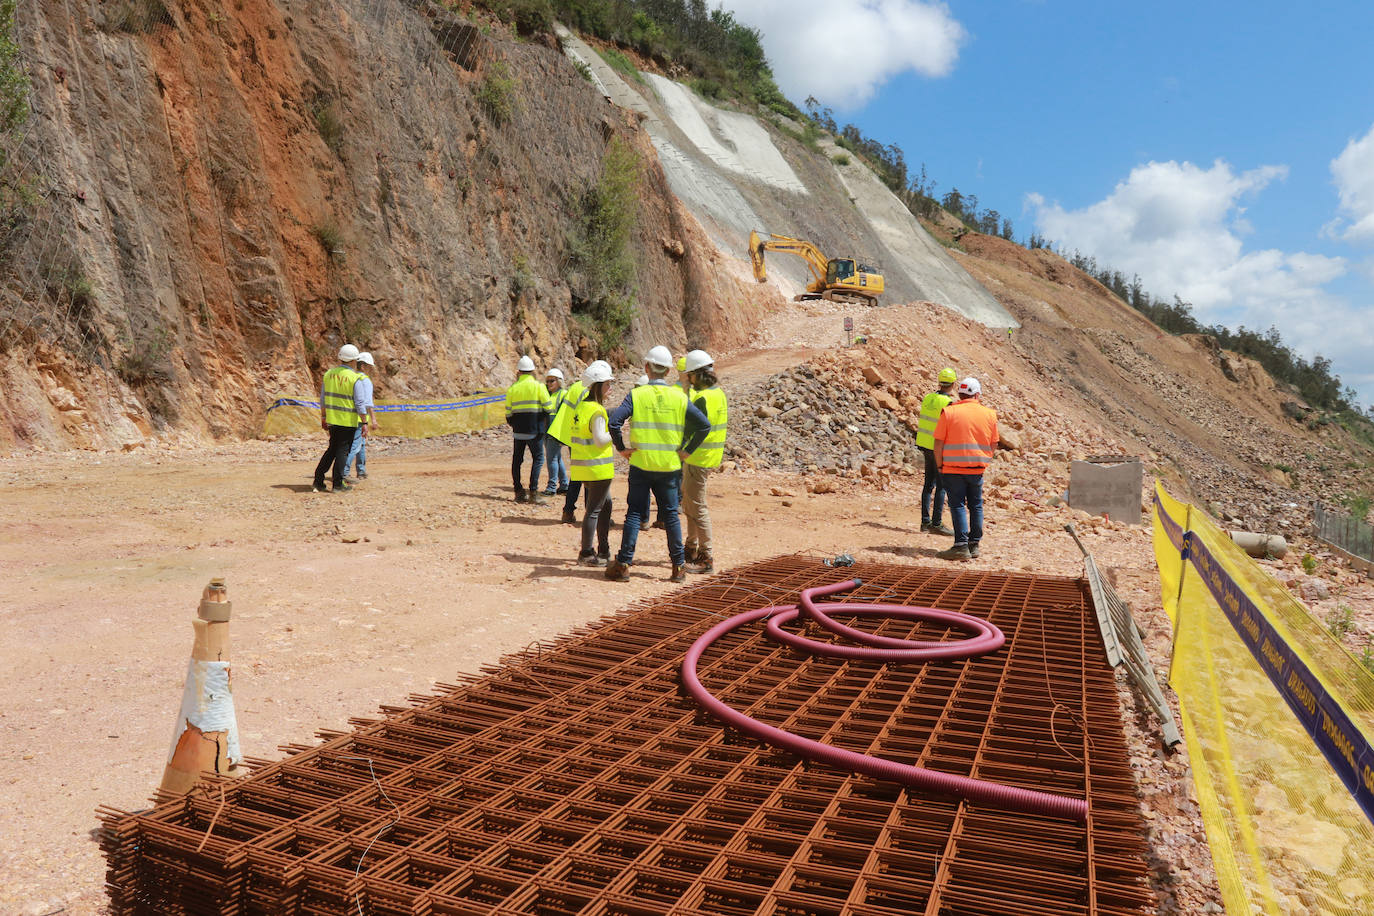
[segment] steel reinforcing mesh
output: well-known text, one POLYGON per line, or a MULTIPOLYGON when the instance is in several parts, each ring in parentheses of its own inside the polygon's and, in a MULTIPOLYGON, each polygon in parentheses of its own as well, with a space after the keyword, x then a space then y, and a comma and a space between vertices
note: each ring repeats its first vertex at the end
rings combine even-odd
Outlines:
MULTIPOLYGON (((212 782, 142 814, 102 811, 108 889, 114 914, 357 914, 361 916, 513 914, 765 914, 883 916, 902 914, 1148 914, 1155 908, 1147 883, 1147 846, 1122 730, 1117 691, 1097 634, 1085 583, 1075 579, 866 564, 839 571, 810 558, 783 557, 722 575, 643 604, 402 707, 383 707, 384 718, 355 721, 355 731, 320 733, 325 740, 233 782, 212 782), (702 662, 702 679, 718 697, 764 721, 828 743, 937 770, 1089 799, 1087 824, 1001 812, 817 766, 724 730, 680 692, 679 665, 692 640, 722 616, 795 599, 802 588, 856 576, 865 583, 846 600, 933 606, 980 615, 1005 630, 1009 643, 991 656, 908 667, 805 657, 768 641, 761 626, 725 637, 702 662)), ((856 620, 856 624, 902 639, 958 638, 928 623, 856 620)))

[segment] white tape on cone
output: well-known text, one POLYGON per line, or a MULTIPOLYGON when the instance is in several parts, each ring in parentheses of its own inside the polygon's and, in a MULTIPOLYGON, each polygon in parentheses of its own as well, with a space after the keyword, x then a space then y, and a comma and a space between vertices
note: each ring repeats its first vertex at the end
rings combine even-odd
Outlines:
POLYGON ((238 766, 242 760, 230 679, 230 662, 203 661, 191 659, 188 664, 182 703, 167 760, 172 760, 178 742, 188 726, 195 727, 203 733, 222 732, 226 734, 226 754, 229 766, 238 766))

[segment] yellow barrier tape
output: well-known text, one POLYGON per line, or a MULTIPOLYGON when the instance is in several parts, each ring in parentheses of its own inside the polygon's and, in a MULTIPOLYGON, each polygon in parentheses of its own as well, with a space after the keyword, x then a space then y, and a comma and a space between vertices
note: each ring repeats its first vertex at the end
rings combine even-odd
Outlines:
MULTIPOLYGON (((457 401, 431 401, 397 402, 378 399, 374 409, 379 421, 378 435, 411 438, 424 438, 486 429, 505 423, 504 398, 502 393, 482 392, 457 401)), ((264 426, 264 435, 304 435, 320 431, 319 402, 305 399, 280 398, 269 407, 264 426)))
POLYGON ((1201 809, 1223 898, 1230 913, 1309 913, 1374 914, 1374 863, 1367 854, 1374 848, 1374 755, 1368 738, 1374 734, 1374 681, 1312 615, 1199 510, 1173 499, 1157 485, 1154 526, 1163 597, 1175 629, 1169 682, 1178 694, 1201 809))

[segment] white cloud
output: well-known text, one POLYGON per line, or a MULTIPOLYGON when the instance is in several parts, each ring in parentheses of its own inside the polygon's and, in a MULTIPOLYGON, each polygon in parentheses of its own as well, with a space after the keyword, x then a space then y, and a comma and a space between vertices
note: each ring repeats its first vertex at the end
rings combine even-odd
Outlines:
POLYGON ((1349 220, 1348 224, 1339 219, 1330 227, 1343 238, 1354 241, 1374 241, 1374 126, 1361 138, 1350 141, 1340 155, 1331 162, 1330 168, 1339 193, 1340 206, 1343 216, 1349 220))
POLYGON ((867 102, 882 83, 907 70, 931 77, 948 75, 968 34, 944 3, 919 0, 734 0, 728 5, 738 20, 761 30, 763 44, 780 86, 788 96, 798 102, 810 96, 841 111, 855 109, 867 102))
MULTIPOLYGON (((1362 311, 1324 288, 1350 271, 1345 258, 1273 249, 1246 251, 1241 237, 1251 230, 1240 201, 1288 175, 1286 167, 1269 165, 1237 174, 1228 163, 1218 160, 1208 169, 1186 162, 1151 162, 1137 167, 1104 199, 1080 210, 1068 210, 1036 193, 1027 198, 1038 232, 1066 251, 1093 255, 1100 265, 1138 276, 1151 295, 1166 299, 1175 294, 1192 304, 1199 321, 1263 330, 1276 326, 1292 349, 1309 359, 1319 353, 1329 358, 1344 383, 1360 390, 1366 399, 1374 398, 1374 367, 1367 355, 1374 350, 1374 323, 1367 308, 1362 311)), ((1371 182, 1371 211, 1374 215, 1374 186, 1371 182)))

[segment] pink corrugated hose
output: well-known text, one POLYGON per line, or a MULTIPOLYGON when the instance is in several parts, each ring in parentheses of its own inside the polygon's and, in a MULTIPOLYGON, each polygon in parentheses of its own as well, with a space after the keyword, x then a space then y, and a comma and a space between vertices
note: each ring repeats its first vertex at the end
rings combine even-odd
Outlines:
POLYGON ((761 722, 730 707, 708 691, 697 676, 699 659, 715 641, 732 631, 763 618, 768 634, 776 641, 816 655, 884 662, 920 662, 968 658, 998 650, 1006 641, 1001 629, 977 617, 943 609, 882 604, 826 604, 826 610, 861 617, 893 618, 940 623, 969 634, 969 638, 951 641, 913 641, 880 636, 849 627, 830 618, 814 603, 815 599, 858 588, 862 580, 855 579, 801 591, 799 605, 779 605, 742 613, 717 624, 697 639, 685 656, 682 669, 683 684, 696 701, 720 721, 738 731, 809 760, 926 791, 950 795, 973 803, 1021 813, 1087 821, 1088 804, 1080 799, 929 770, 823 744, 761 722), (859 645, 843 645, 813 640, 782 628, 800 616, 859 645))

